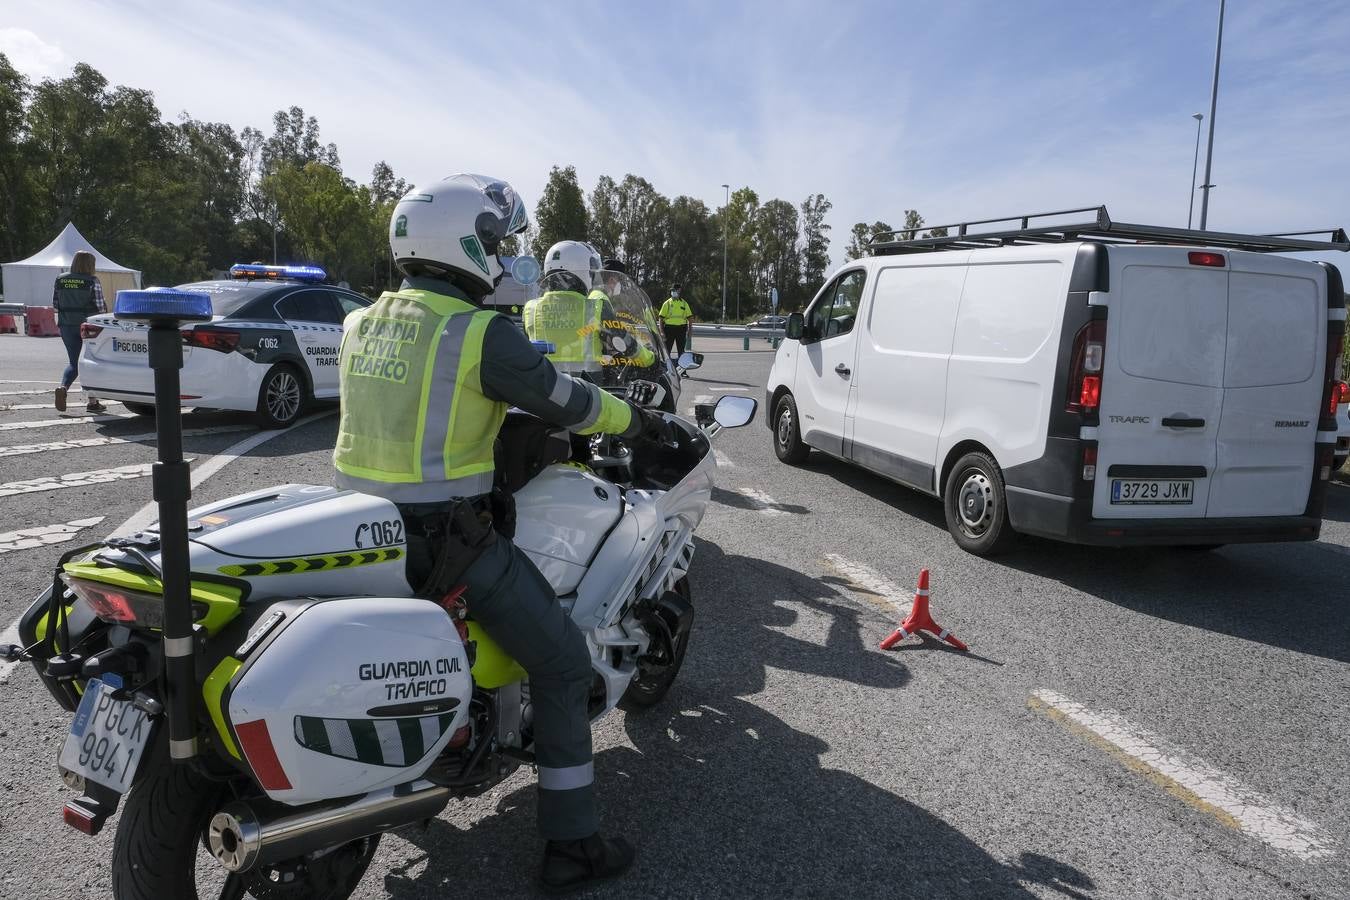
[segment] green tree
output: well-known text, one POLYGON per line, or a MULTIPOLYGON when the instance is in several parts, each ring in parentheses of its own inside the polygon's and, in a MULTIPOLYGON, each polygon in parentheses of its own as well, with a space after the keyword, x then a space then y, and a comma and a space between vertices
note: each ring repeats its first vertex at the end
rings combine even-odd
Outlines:
POLYGON ((870 243, 873 236, 879 234, 893 231, 890 225, 882 221, 878 221, 869 226, 864 222, 856 223, 852 228, 850 234, 850 241, 846 249, 846 260, 858 259, 870 255, 870 243))
POLYGON ((533 225, 536 230, 532 246, 534 255, 542 260, 549 247, 562 240, 586 240, 588 233, 588 216, 582 192, 578 182, 575 167, 569 165, 564 168, 552 167, 549 177, 536 208, 533 225))
POLYGON ((299 261, 320 263, 333 278, 356 284, 370 284, 387 220, 381 224, 371 190, 343 177, 339 170, 322 162, 312 161, 300 166, 286 163, 264 179, 263 188, 275 201, 299 261))
POLYGON ((801 261, 798 245, 799 235, 797 209, 789 202, 779 199, 767 201, 756 213, 755 227, 756 292, 749 308, 753 311, 769 309, 769 292, 776 287, 780 294, 780 301, 795 300, 799 290, 801 261))
POLYGON ((5 54, 0 54, 0 256, 6 260, 18 259, 29 249, 33 206, 31 170, 27 160, 25 106, 30 90, 28 80, 12 66, 5 54))
POLYGON ((910 209, 904 211, 905 219, 903 229, 897 237, 902 240, 913 240, 917 234, 917 230, 924 224, 924 218, 915 210, 910 209))
POLYGON ((623 225, 619 215, 618 187, 612 178, 602 174, 590 195, 588 204, 590 240, 605 257, 617 256, 622 245, 623 225))
POLYGON ((813 294, 821 285, 830 266, 829 247, 830 242, 829 233, 831 227, 823 222, 832 207, 831 202, 821 193, 806 197, 800 208, 803 245, 801 258, 802 286, 801 296, 793 299, 793 306, 787 306, 786 297, 784 305, 788 308, 796 308, 797 303, 813 294))

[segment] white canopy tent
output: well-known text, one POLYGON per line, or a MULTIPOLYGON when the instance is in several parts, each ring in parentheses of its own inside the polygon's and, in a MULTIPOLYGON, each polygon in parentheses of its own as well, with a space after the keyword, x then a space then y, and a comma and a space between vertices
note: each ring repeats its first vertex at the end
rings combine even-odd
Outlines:
POLYGON ((140 288, 142 272, 117 264, 93 247, 76 228, 73 223, 69 223, 47 247, 25 260, 3 264, 3 293, 5 302, 16 302, 32 306, 52 306, 54 279, 69 269, 75 253, 82 250, 92 253, 96 262, 95 269, 107 301, 110 307, 118 290, 140 288))

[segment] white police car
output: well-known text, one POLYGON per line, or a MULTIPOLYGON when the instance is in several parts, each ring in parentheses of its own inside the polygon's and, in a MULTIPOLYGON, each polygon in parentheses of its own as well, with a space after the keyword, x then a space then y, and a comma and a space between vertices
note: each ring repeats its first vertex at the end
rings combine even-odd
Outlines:
MULTIPOLYGON (((310 266, 237 265, 231 268, 231 279, 183 284, 178 289, 204 293, 211 297, 213 317, 210 321, 183 327, 184 358, 179 399, 183 407, 254 411, 262 427, 279 428, 293 423, 312 400, 337 399, 339 384, 338 353, 346 314, 370 304, 370 300, 351 291, 322 283, 327 276, 322 269, 310 266)), ((79 367, 81 381, 88 395, 120 401, 134 414, 154 415, 153 373, 149 367, 146 326, 105 314, 91 317, 81 330, 84 341, 79 367)))

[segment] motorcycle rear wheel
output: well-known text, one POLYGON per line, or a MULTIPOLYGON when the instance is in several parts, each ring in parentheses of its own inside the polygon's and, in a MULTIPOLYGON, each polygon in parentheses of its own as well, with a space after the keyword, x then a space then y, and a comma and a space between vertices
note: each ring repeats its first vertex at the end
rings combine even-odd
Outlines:
MULTIPOLYGON (((675 639, 673 659, 668 663, 658 665, 639 660, 638 669, 618 704, 619 708, 629 713, 638 713, 655 706, 665 697, 682 667, 691 634, 687 632, 675 639)), ((687 601, 692 598, 687 576, 675 583, 674 590, 687 601)))
POLYGON ((119 900, 238 900, 247 896, 264 900, 347 900, 364 875, 377 848, 380 835, 354 841, 314 860, 298 860, 287 866, 263 867, 242 875, 233 875, 220 866, 205 847, 204 832, 212 816, 232 795, 227 783, 210 780, 189 766, 172 764, 162 749, 144 764, 153 768, 127 796, 114 839, 111 869, 114 899, 119 900))

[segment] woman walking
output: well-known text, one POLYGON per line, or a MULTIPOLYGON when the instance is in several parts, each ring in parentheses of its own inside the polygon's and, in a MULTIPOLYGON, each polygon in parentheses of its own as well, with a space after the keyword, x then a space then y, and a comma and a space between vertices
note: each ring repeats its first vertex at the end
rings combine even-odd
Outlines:
MULTIPOLYGON (((60 411, 65 411, 68 390, 78 374, 78 364, 82 342, 80 329, 89 317, 106 311, 102 288, 95 274, 95 257, 87 251, 77 251, 73 258, 70 271, 57 276, 54 287, 53 305, 57 312, 58 326, 68 357, 68 364, 64 371, 60 385, 55 392, 55 406, 60 411)), ((105 411, 101 403, 87 392, 87 412, 94 413, 105 411)))

